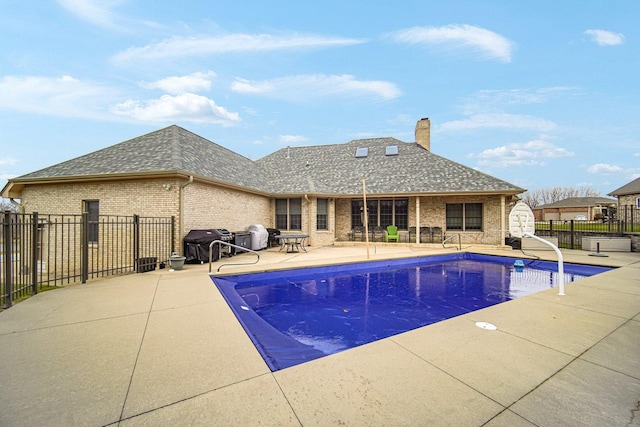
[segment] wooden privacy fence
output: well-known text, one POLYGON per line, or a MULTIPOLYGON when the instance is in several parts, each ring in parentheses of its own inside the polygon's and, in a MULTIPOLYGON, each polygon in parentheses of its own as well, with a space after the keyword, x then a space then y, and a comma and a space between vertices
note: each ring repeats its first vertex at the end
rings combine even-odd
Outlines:
POLYGON ((175 232, 175 217, 99 216, 97 221, 90 221, 88 213, 76 215, 2 212, 2 231, 0 235, 0 307, 9 308, 14 300, 36 293, 45 287, 66 285, 72 283, 85 283, 89 279, 119 274, 148 271, 164 265, 174 250, 175 232))

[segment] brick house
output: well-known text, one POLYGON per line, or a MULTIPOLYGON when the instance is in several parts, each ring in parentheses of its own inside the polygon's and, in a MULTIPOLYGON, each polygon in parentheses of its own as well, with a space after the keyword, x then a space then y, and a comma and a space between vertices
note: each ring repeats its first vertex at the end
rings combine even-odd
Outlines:
POLYGON ((504 242, 508 212, 514 196, 526 190, 430 152, 430 119, 420 119, 415 128, 416 143, 406 143, 390 137, 355 140, 342 144, 283 148, 256 161, 244 157, 175 125, 10 180, 2 190, 2 197, 19 199, 24 212, 54 212, 114 215, 174 216, 176 220, 176 247, 181 247, 181 239, 191 229, 224 228, 233 231, 246 230, 251 223, 278 229, 283 233, 309 234, 310 245, 328 245, 349 240, 355 227, 362 226, 363 194, 363 178, 365 182, 370 230, 394 224, 400 229, 405 242, 420 242, 420 227, 431 227, 442 232, 434 237, 439 243, 445 235, 459 234, 462 242, 499 245, 504 242))
POLYGON ((601 197, 571 197, 552 203, 542 205, 532 209, 535 219, 543 221, 556 220, 572 220, 579 216, 587 220, 601 220, 615 214, 616 208, 616 199, 601 197))
POLYGON ((640 177, 634 180, 615 190, 608 194, 611 196, 616 197, 618 202, 618 206, 633 206, 640 209, 640 177))
POLYGON ((640 177, 611 192, 609 195, 617 198, 618 217, 628 223, 635 224, 640 224, 640 177))

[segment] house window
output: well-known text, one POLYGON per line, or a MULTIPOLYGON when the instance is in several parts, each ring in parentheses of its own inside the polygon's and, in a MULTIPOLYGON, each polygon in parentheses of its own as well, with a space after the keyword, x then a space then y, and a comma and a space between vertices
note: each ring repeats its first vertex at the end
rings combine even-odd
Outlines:
POLYGON ((316 226, 317 230, 328 230, 328 199, 320 198, 317 201, 317 213, 316 226))
POLYGON ((393 225, 393 200, 390 199, 386 200, 379 200, 380 210, 379 225, 386 228, 389 225, 393 225))
POLYGON ((87 237, 89 243, 98 243, 99 227, 99 201, 95 200, 84 200, 83 203, 83 212, 88 213, 88 222, 87 237))
POLYGON ((394 199, 394 223, 399 229, 404 230, 408 230, 408 199, 394 199))
MULTIPOLYGON (((381 226, 386 228, 389 225, 396 225, 399 229, 406 230, 408 226, 408 199, 368 199, 367 203, 368 227, 381 226)), ((358 226, 364 226, 363 200, 359 200, 352 200, 351 215, 351 222, 352 228, 358 226)))
POLYGON ((483 217, 482 212, 483 208, 481 203, 459 203, 455 204, 446 204, 446 224, 447 230, 476 231, 482 230, 483 224, 483 217))
POLYGON ((295 199, 276 199, 276 228, 283 230, 301 230, 302 204, 300 197, 295 199))

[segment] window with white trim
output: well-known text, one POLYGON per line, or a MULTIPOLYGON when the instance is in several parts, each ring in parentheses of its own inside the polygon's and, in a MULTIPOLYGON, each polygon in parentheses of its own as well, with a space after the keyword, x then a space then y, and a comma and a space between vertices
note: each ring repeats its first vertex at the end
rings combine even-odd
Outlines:
POLYGON ((324 198, 317 198, 317 207, 316 230, 328 230, 328 216, 329 206, 328 199, 324 198))
POLYGON ((483 207, 482 203, 455 203, 453 204, 446 204, 446 226, 447 230, 474 231, 481 231, 483 228, 483 207))
POLYGON ((302 204, 301 198, 294 198, 292 199, 276 199, 276 228, 282 230, 301 230, 302 204))

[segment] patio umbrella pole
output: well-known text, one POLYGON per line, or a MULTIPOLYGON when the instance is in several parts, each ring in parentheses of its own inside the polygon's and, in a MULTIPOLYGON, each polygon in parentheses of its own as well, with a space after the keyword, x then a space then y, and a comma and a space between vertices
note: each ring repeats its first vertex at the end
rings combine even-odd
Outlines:
POLYGON ((368 213, 366 195, 365 177, 363 177, 362 180, 363 191, 364 211, 364 223, 365 231, 366 247, 367 259, 371 258, 370 257, 369 252, 369 245, 368 222, 368 213))

